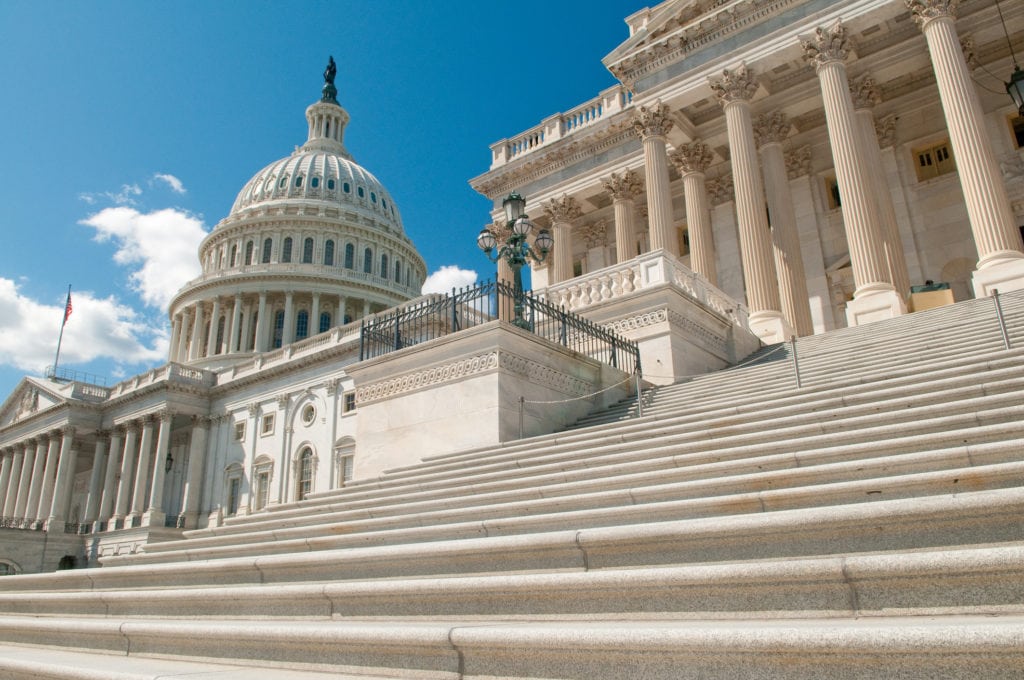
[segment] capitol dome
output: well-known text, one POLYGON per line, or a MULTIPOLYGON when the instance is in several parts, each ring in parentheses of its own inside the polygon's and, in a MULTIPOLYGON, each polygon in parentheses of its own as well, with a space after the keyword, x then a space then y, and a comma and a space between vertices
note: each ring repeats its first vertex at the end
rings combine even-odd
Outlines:
POLYGON ((308 140, 291 155, 265 166, 241 188, 230 212, 201 243, 199 253, 203 274, 185 285, 170 305, 172 332, 169 360, 211 367, 228 364, 240 357, 286 345, 417 297, 427 273, 425 263, 403 230, 400 213, 389 192, 373 174, 355 162, 344 146, 343 135, 350 116, 336 101, 333 58, 327 68, 321 99, 307 108, 308 140))

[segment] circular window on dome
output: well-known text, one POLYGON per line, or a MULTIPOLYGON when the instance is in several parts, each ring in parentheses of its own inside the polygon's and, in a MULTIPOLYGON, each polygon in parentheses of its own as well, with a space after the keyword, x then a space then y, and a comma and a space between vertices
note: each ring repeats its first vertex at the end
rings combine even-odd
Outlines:
POLYGON ((308 426, 312 424, 315 418, 316 414, 316 409, 312 404, 308 404, 302 409, 301 416, 303 423, 308 426))
POLYGON ((358 187, 358 195, 361 199, 362 198, 366 195, 365 194, 363 187, 358 187))

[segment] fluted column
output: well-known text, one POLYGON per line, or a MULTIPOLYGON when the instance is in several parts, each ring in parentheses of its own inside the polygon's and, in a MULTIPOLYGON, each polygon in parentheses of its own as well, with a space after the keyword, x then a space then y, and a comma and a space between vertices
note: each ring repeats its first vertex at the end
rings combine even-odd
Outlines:
POLYGON ((901 315, 906 312, 905 302, 896 292, 890 279, 877 218, 878 213, 871 190, 872 184, 861 147, 845 63, 850 47, 844 26, 838 22, 828 29, 818 27, 814 39, 803 42, 805 57, 815 65, 821 88, 829 137, 841 200, 841 208, 855 282, 854 299, 847 304, 847 323, 852 326, 901 315))
POLYGON ((733 179, 743 273, 750 316, 749 323, 751 330, 766 342, 780 342, 788 339, 794 333, 782 314, 773 256, 771 237, 765 207, 763 184, 757 158, 752 126, 750 102, 758 88, 751 74, 743 64, 737 69, 724 71, 722 80, 710 82, 725 112, 733 179))
POLYGON ((49 436, 47 455, 42 477, 42 484, 35 516, 42 520, 49 518, 54 492, 54 488, 61 443, 61 438, 52 433, 49 436))
POLYGON ((225 353, 230 354, 239 351, 239 335, 241 331, 241 312, 242 298, 241 294, 236 294, 233 301, 229 321, 229 326, 226 341, 227 345, 225 353))
POLYGON ((10 475, 5 496, 3 510, 3 517, 16 517, 15 513, 18 491, 20 485, 21 473, 24 455, 24 445, 20 444, 15 447, 13 455, 11 457, 10 475))
POLYGON ((14 510, 14 517, 27 518, 26 509, 31 487, 32 470, 35 457, 35 447, 33 441, 30 440, 23 445, 23 453, 19 478, 19 484, 17 490, 17 497, 14 510))
POLYGON ((103 482, 103 489, 97 515, 97 522, 105 522, 109 520, 114 510, 114 503, 117 492, 116 477, 120 460, 124 435, 123 427, 116 427, 110 434, 108 445, 108 452, 106 460, 106 467, 103 482))
POLYGON ((897 293, 904 299, 909 295, 910 281, 905 254, 901 240, 891 193, 882 162, 872 109, 882 99, 879 90, 872 76, 864 76, 851 85, 851 93, 860 136, 860 143, 868 169, 868 176, 871 181, 871 191, 874 196, 884 255, 890 278, 897 293))
POLYGON ((164 411, 159 414, 159 427, 157 437, 156 451, 153 469, 151 489, 149 497, 149 505, 144 516, 143 525, 148 526, 163 526, 164 522, 163 496, 166 471, 166 461, 168 453, 173 419, 173 414, 168 411, 164 411))
POLYGON ((308 335, 311 336, 318 334, 320 331, 320 293, 314 291, 312 295, 309 324, 308 335))
POLYGON ((573 266, 572 221, 580 216, 582 212, 575 198, 564 195, 559 199, 554 199, 542 206, 545 213, 552 222, 554 243, 553 264, 553 279, 550 283, 557 283, 571 279, 574 275, 573 266))
POLYGON ((13 452, 8 449, 4 449, 0 454, 2 458, 2 463, 0 463, 0 494, 3 494, 3 499, 0 503, 0 515, 7 516, 2 511, 2 506, 6 503, 7 491, 11 475, 13 459, 13 452))
POLYGON ((638 108, 633 118, 634 131, 642 141, 644 154, 647 197, 650 250, 662 249, 678 257, 679 251, 673 220, 666 140, 666 136, 673 126, 668 106, 659 102, 649 108, 642 106, 638 108))
POLYGON ((249 352, 255 347, 250 345, 250 338, 253 337, 252 328, 252 301, 247 301, 243 306, 243 313, 239 330, 238 343, 238 352, 249 352))
POLYGON ((145 504, 148 497, 148 485, 152 464, 152 452, 154 419, 150 416, 145 418, 143 422, 139 446, 139 458, 135 476, 130 514, 133 518, 140 517, 146 508, 145 504))
POLYGON ((69 427, 62 430, 59 457, 54 487, 52 504, 47 522, 47 531, 59 531, 67 520, 67 514, 72 492, 77 455, 77 450, 74 446, 74 429, 69 427))
POLYGON ((122 463, 113 519, 118 520, 124 519, 128 513, 136 459, 138 454, 137 443, 139 430, 137 422, 133 421, 126 426, 122 463))
POLYGON ((180 321, 180 329, 176 359, 179 362, 186 362, 188 359, 188 340, 190 332, 190 320, 187 308, 179 313, 178 317, 180 321))
POLYGON ((82 519, 82 523, 92 523, 96 518, 98 513, 102 491, 102 484, 106 466, 105 462, 108 448, 108 441, 105 433, 97 433, 93 457, 93 464, 90 476, 86 505, 82 519))
POLYGON ((697 139, 692 142, 680 146, 669 156, 680 173, 683 181, 687 226, 690 244, 691 268, 713 284, 717 286, 717 274, 709 202, 707 194, 705 173, 714 157, 707 145, 697 139))
POLYGON ((774 112, 758 117, 754 127, 755 138, 760 148, 766 195, 771 223, 771 227, 782 310, 787 320, 799 336, 812 335, 813 331, 805 272, 803 264, 800 241, 782 145, 789 133, 790 124, 784 113, 774 112))
POLYGON ((334 324, 340 326, 345 324, 345 317, 347 309, 347 298, 344 296, 338 296, 338 300, 337 305, 338 305, 337 318, 334 324))
POLYGON ((1004 291, 1024 288, 1024 245, 1014 219, 1007 192, 985 124, 982 109, 961 48, 954 20, 960 0, 905 0, 924 34, 928 46, 973 235, 979 259, 973 282, 976 297, 991 295, 993 289, 1004 291))
POLYGON ((635 198, 642 193, 642 185, 638 175, 632 170, 627 170, 620 175, 613 173, 602 181, 604 188, 612 196, 615 225, 616 255, 618 264, 637 257, 635 225, 635 198))
POLYGON ((217 342, 220 313, 220 301, 218 297, 213 299, 211 312, 209 333, 207 339, 207 347, 205 356, 213 356, 220 353, 220 349, 217 342))
POLYGON ((294 294, 291 290, 285 293, 285 302, 284 317, 282 333, 282 345, 288 345, 294 343, 295 333, 295 323, 294 294))
POLYGON ((191 345, 189 349, 188 357, 189 361, 197 360, 203 356, 202 348, 203 342, 204 311, 202 302, 197 302, 194 307, 194 321, 191 338, 191 345))
POLYGON ((257 313, 256 330, 254 347, 254 351, 259 352, 265 352, 268 348, 268 334, 267 330, 269 326, 267 316, 267 292, 260 292, 257 313))
POLYGON ((49 441, 47 436, 43 436, 38 439, 35 454, 35 458, 31 475, 31 481, 29 495, 26 507, 26 516, 30 518, 46 520, 46 514, 39 511, 39 502, 44 479, 44 469, 49 441))
POLYGON ((371 307, 369 300, 363 300, 362 311, 362 319, 370 315, 370 311, 371 307))
POLYGON ((171 335, 169 345, 169 354, 168 361, 175 362, 181 361, 178 354, 181 335, 181 319, 180 315, 174 315, 171 324, 171 335))
POLYGON ((194 416, 189 451, 189 458, 184 496, 183 513, 185 517, 185 525, 189 528, 194 528, 198 517, 202 488, 203 472, 205 465, 205 461, 210 420, 204 417, 194 416))

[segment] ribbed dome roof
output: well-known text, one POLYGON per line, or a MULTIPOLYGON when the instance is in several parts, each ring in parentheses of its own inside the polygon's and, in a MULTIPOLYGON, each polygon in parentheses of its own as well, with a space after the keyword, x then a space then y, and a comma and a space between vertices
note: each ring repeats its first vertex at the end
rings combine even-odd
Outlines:
POLYGON ((290 156, 272 163, 261 170, 241 189, 232 208, 232 214, 258 206, 267 206, 280 203, 292 203, 297 200, 321 202, 334 206, 373 212, 377 216, 391 223, 400 233, 402 229, 400 217, 383 185, 367 170, 350 159, 347 154, 321 150, 308 150, 304 148, 290 156))

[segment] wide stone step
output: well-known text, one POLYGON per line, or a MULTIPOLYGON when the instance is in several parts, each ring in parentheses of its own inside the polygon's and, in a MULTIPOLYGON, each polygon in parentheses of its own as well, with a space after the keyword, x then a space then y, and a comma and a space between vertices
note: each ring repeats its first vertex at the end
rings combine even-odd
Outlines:
POLYGON ((1024 613, 1024 545, 1009 545, 753 562, 524 574, 512 573, 458 577, 189 588, 65 592, 0 593, 0 613, 41 616, 146 617, 189 619, 236 617, 339 619, 355 617, 436 619, 453 616, 560 618, 593 614, 671 614, 675 617, 705 619, 757 616, 769 619, 817 616, 992 614, 1015 610, 1024 613))
POLYGON ((82 620, 54 625, 46 620, 16 617, 0 621, 1 635, 42 644, 73 646, 144 657, 156 655, 222 662, 244 659, 264 669, 279 666, 346 673, 388 674, 409 679, 558 678, 569 680, 620 680, 624 678, 721 678, 754 677, 821 678, 822 669, 844 678, 912 678, 958 677, 1019 678, 1024 671, 1024 616, 1009 614, 992 617, 964 616, 834 618, 779 620, 654 620, 617 617, 611 620, 490 622, 458 621, 416 624, 384 624, 371 621, 334 622, 293 621, 283 627, 279 621, 240 621, 82 620))

